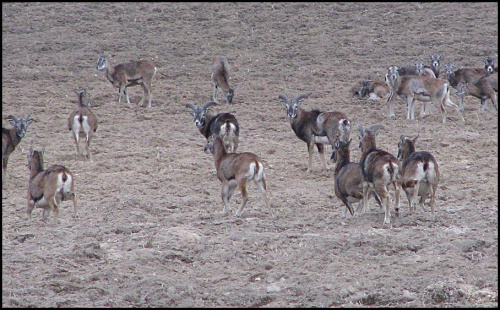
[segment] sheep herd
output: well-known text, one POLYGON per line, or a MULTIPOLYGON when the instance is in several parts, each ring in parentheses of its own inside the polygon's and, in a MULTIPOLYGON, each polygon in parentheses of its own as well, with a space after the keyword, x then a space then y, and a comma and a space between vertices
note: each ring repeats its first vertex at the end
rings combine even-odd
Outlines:
MULTIPOLYGON (((384 224, 390 224, 391 197, 388 190, 393 186, 395 195, 395 213, 399 214, 401 188, 406 194, 410 212, 416 209, 416 200, 420 197, 418 205, 421 210, 425 210, 425 202, 428 197, 433 215, 435 211, 435 196, 439 181, 439 166, 434 156, 429 151, 417 151, 415 145, 418 137, 400 136, 397 156, 376 147, 376 137, 384 126, 376 125, 366 128, 357 123, 361 156, 360 163, 350 162, 351 130, 354 125, 346 114, 340 111, 305 110, 301 106, 309 94, 300 93, 290 98, 285 94, 280 94, 276 97, 285 109, 292 128, 297 137, 306 143, 309 156, 307 172, 311 172, 314 147, 318 150, 325 169, 329 169, 324 153, 326 144, 333 148, 330 160, 334 165, 334 182, 335 194, 345 205, 345 215, 359 216, 366 212, 371 196, 385 213, 384 224), (352 204, 357 202, 359 206, 355 210, 352 204)), ((352 95, 363 99, 386 100, 389 118, 395 118, 394 105, 398 96, 407 101, 407 119, 414 119, 415 99, 422 102, 420 118, 424 118, 427 112, 427 103, 433 103, 442 113, 442 123, 446 122, 447 115, 445 106, 454 108, 461 119, 465 108, 463 101, 465 94, 480 98, 482 111, 487 109, 488 99, 497 111, 498 69, 490 57, 484 59, 485 68, 462 68, 452 71, 457 65, 453 63, 444 64, 446 80, 439 78, 443 53, 430 55, 431 62, 428 67, 423 60, 415 60, 410 67, 390 66, 384 79, 359 81, 351 88, 352 95), (450 89, 455 88, 461 102, 458 106, 450 100, 450 89)), ((272 216, 276 216, 269 203, 266 191, 266 177, 262 160, 258 155, 248 152, 238 153, 239 137, 239 125, 236 116, 228 112, 212 115, 209 108, 218 104, 218 89, 222 89, 224 101, 232 105, 236 87, 229 86, 229 61, 224 57, 215 57, 212 63, 212 81, 214 89, 212 99, 199 106, 193 103, 187 103, 188 112, 193 115, 195 125, 206 140, 205 152, 213 155, 217 177, 222 184, 221 193, 224 215, 229 212, 229 202, 237 186, 242 195, 242 203, 235 214, 240 217, 248 200, 247 183, 251 180, 256 184, 272 216)), ((73 174, 65 166, 55 165, 44 170, 43 151, 35 151, 31 146, 28 156, 29 179, 27 216, 29 220, 34 207, 44 208, 42 219, 46 220, 51 210, 56 214, 53 222, 57 223, 60 203, 65 200, 73 200, 75 216, 78 216, 73 174)), ((119 91, 119 103, 124 94, 130 107, 128 87, 139 85, 143 87, 143 95, 139 105, 143 106, 147 94, 148 98, 147 108, 151 107, 152 86, 157 70, 153 62, 146 60, 133 61, 112 66, 106 57, 99 57, 96 69, 104 71, 106 77, 119 91)), ((68 118, 68 129, 74 138, 77 156, 81 155, 79 144, 81 138, 85 142, 85 156, 91 161, 90 143, 98 125, 98 121, 91 109, 92 102, 88 93, 84 90, 77 92, 78 104, 68 118)), ((18 117, 10 114, 7 119, 14 128, 2 128, 2 185, 6 178, 8 158, 25 135, 32 116, 18 117)))

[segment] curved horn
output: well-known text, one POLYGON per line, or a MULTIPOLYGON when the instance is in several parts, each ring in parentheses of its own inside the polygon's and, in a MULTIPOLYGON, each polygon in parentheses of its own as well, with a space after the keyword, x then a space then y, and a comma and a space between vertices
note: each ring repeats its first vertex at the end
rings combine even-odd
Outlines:
POLYGON ((202 104, 200 108, 203 110, 205 110, 210 107, 213 106, 217 105, 217 103, 212 100, 210 101, 208 101, 202 104))
POLYGON ((191 103, 186 104, 186 107, 189 108, 190 108, 194 111, 196 111, 197 107, 193 104, 191 103))
POLYGON ((300 94, 293 98, 292 101, 297 103, 298 102, 302 99, 308 98, 309 94, 301 93, 303 94, 300 94))
POLYGON ((290 99, 284 94, 280 94, 278 97, 278 99, 280 99, 286 102, 290 102, 290 99))
POLYGON ((385 128, 383 125, 377 124, 378 125, 374 125, 367 129, 371 132, 375 134, 378 130, 382 129, 386 129, 385 128))

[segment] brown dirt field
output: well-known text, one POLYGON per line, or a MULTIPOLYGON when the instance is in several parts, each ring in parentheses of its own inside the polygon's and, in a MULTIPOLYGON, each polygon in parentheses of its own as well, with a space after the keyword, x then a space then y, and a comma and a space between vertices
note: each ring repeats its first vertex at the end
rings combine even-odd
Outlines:
MULTIPOLYGON (((444 62, 455 62, 462 66, 482 67, 484 57, 498 55, 498 3, 204 3, 2 3, 2 126, 10 128, 5 116, 32 114, 35 119, 23 140, 10 157, 6 183, 2 191, 2 307, 348 307, 355 306, 378 307, 498 307, 498 113, 491 108, 481 114, 478 98, 466 97, 465 124, 451 108, 445 125, 436 106, 423 121, 407 121, 405 104, 399 97, 395 120, 388 120, 385 101, 365 101, 350 96, 349 87, 363 78, 383 79, 387 65, 407 65, 417 57, 428 60, 431 53, 444 52, 444 62), (401 217, 397 218, 392 209, 392 226, 383 225, 383 215, 372 201, 370 212, 359 217, 341 218, 344 206, 333 192, 333 171, 323 171, 315 150, 312 174, 307 174, 307 146, 295 136, 277 96, 282 93, 293 96, 303 91, 312 93, 303 105, 304 109, 343 110, 358 125, 382 124, 387 128, 378 135, 378 146, 396 155, 399 135, 421 135, 416 149, 432 151, 440 164, 441 180, 437 191, 436 218, 429 211, 410 214, 405 194, 401 198, 401 217), (201 104, 211 98, 210 63, 214 55, 225 55, 231 65, 231 85, 237 85, 234 105, 220 104, 213 112, 229 111, 236 115, 241 127, 239 152, 252 151, 265 160, 270 201, 278 217, 273 220, 254 185, 249 186, 250 200, 241 218, 221 215, 220 183, 216 177, 212 156, 203 152, 204 142, 184 104, 201 104), (80 218, 74 219, 70 201, 62 204, 59 226, 41 221, 41 209, 34 210, 32 222, 26 222, 27 153, 33 140, 35 149, 45 148, 45 165, 64 164, 75 174, 80 218), (111 54, 113 64, 140 58, 153 59, 159 71, 154 82, 152 108, 139 107, 141 87, 129 88, 134 109, 117 101, 117 91, 96 68, 98 54, 111 54), (77 100, 74 91, 86 88, 92 97, 100 124, 91 147, 94 163, 78 157, 65 123, 77 100)), ((357 129, 352 131, 351 160, 359 161, 357 129)), ((233 212, 242 200, 238 191, 230 203, 233 212)), ((453 89, 450 98, 459 103, 453 89)))

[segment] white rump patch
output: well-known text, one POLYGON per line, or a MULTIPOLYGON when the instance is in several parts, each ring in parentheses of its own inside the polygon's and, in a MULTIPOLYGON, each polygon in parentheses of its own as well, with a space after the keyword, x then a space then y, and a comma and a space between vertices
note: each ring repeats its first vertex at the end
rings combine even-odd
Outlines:
POLYGON ((72 129, 73 132, 76 136, 77 141, 78 141, 80 129, 81 129, 81 125, 78 119, 80 118, 78 117, 80 116, 76 115, 73 120, 72 129))
POLYGON ((248 172, 244 175, 244 178, 248 179, 252 179, 254 177, 255 173, 256 166, 254 162, 253 162, 251 163, 250 163, 248 172))
POLYGON ((429 162, 428 165, 427 181, 434 182, 436 178, 436 173, 435 167, 433 162, 429 162))
POLYGON ((351 128, 351 124, 349 120, 345 119, 343 119, 339 120, 339 122, 338 129, 342 132, 346 132, 350 130, 351 128), (348 125, 346 126, 344 126, 344 121, 347 121, 348 125))
POLYGON ((414 175, 412 178, 412 179, 419 180, 419 181, 423 179, 424 179, 425 175, 424 168, 423 170, 424 164, 425 163, 419 162, 415 170, 414 175))
POLYGON ((258 169, 257 173, 254 178, 255 181, 259 181, 263 179, 266 179, 266 177, 264 173, 264 168, 262 164, 262 163, 259 162, 258 165, 258 169))
POLYGON ((42 198, 35 203, 35 207, 39 208, 43 208, 49 205, 48 204, 48 203, 44 196, 42 198))
POLYGON ((86 133, 87 137, 88 135, 91 130, 91 128, 88 122, 88 117, 83 115, 82 120, 83 118, 82 123, 84 131, 86 133))
POLYGON ((67 193, 71 191, 72 179, 71 175, 64 172, 60 172, 57 179, 57 190, 61 190, 64 192, 62 193, 67 193), (64 181, 63 183, 63 177, 65 174, 67 178, 65 183, 64 181))

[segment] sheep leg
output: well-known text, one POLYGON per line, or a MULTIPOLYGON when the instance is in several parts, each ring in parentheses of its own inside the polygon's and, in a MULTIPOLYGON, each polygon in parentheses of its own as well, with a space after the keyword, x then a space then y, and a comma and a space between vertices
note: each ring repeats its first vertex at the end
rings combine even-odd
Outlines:
POLYGON ((381 199, 385 211, 384 224, 390 224, 390 209, 391 205, 389 193, 384 183, 378 183, 374 185, 375 191, 381 199))
POLYGON ((393 183, 395 190, 395 208, 397 216, 399 217, 400 201, 400 193, 402 188, 401 183, 397 182, 395 182, 393 183))
POLYGON ((151 81, 149 81, 145 84, 146 86, 148 88, 146 88, 148 95, 148 103, 147 108, 151 108, 152 94, 152 85, 151 81))
MULTIPOLYGON (((365 181, 364 180, 362 185, 363 187, 363 197, 364 197, 363 201, 363 205, 362 212, 360 213, 365 213, 367 209, 368 201, 369 200, 364 198, 369 196, 368 195, 369 186, 368 182, 365 181)), ((359 210, 359 207, 358 208, 359 210)))
POLYGON ((43 216, 42 218, 44 222, 46 222, 51 211, 51 206, 49 205, 50 206, 45 207, 43 211, 43 216))
POLYGON ((265 202, 266 206, 270 211, 273 218, 277 217, 276 216, 273 211, 273 210, 270 205, 269 202, 267 195, 267 189, 266 180, 264 179, 259 180, 261 181, 254 181, 261 193, 265 202))
POLYGON ((31 219, 31 214, 33 210, 35 205, 34 202, 30 201, 28 201, 27 212, 27 220, 30 221, 31 219))
POLYGON ((435 198, 437 186, 437 184, 430 186, 430 192, 431 200, 430 202, 432 214, 434 215, 435 209, 435 198))
POLYGON ((139 107, 140 105, 142 108, 144 101, 146 92, 146 88, 145 83, 143 83, 141 84, 142 88, 142 97, 139 103, 139 107))
POLYGON ((330 170, 330 169, 327 164, 325 157, 324 150, 324 145, 319 143, 316 143, 316 146, 320 155, 321 160, 323 165, 325 169, 326 170, 330 170))
POLYGON ((72 132, 73 138, 75 142, 76 146, 76 153, 77 159, 80 154, 79 143, 79 136, 80 126, 79 122, 75 122, 73 126, 74 126, 74 128, 72 132))
POLYGON ((224 182, 226 183, 223 183, 221 191, 221 198, 223 202, 223 208, 222 212, 223 214, 227 214, 229 210, 228 208, 228 204, 231 191, 232 193, 231 187, 232 187, 230 183, 224 182))
POLYGON ((243 212, 245 206, 246 206, 248 199, 248 195, 246 185, 247 181, 248 180, 244 179, 239 182, 239 186, 242 196, 242 203, 239 209, 237 210, 236 215, 236 216, 240 217, 243 212))
POLYGON ((349 210, 349 211, 353 217, 355 214, 352 204, 346 199, 345 199, 344 203, 346 207, 344 210, 342 217, 345 218, 347 217, 347 210, 349 210))
POLYGON ((313 146, 314 146, 313 140, 312 140, 307 144, 309 157, 308 162, 308 167, 306 172, 312 172, 312 159, 314 150, 313 146))
POLYGON ((79 214, 77 208, 76 195, 73 190, 65 197, 65 199, 67 198, 72 200, 74 210, 74 214, 75 218, 79 218, 79 214))
POLYGON ((218 89, 218 84, 215 82, 213 82, 214 91, 213 92, 213 101, 217 103, 218 103, 217 99, 218 89))

